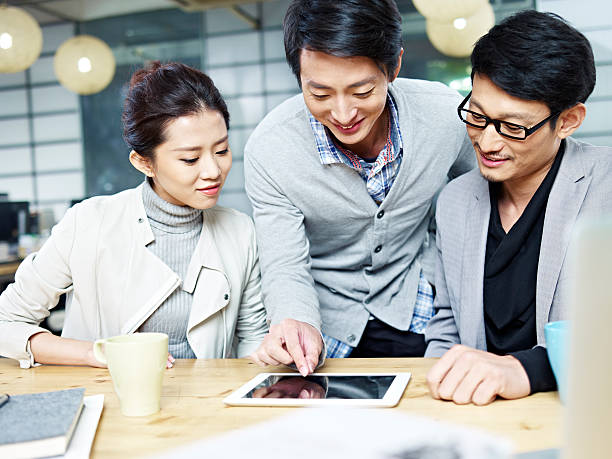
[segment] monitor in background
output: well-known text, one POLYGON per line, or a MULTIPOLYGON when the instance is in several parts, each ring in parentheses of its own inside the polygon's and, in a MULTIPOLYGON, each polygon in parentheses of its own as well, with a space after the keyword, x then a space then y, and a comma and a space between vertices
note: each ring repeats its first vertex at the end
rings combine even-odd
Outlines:
POLYGON ((25 201, 10 201, 4 202, 0 201, 0 241, 6 241, 10 243, 14 243, 18 242, 19 236, 28 233, 30 225, 29 214, 29 202, 25 201))

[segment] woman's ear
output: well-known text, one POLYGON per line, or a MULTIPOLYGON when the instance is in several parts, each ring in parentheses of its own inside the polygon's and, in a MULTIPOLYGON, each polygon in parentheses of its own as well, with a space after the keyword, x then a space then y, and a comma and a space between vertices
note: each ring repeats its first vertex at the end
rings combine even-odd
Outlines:
POLYGON ((155 176, 151 161, 151 160, 147 158, 132 150, 129 155, 129 160, 133 166, 148 177, 153 177, 155 176))
POLYGON ((585 118, 586 114, 586 108, 583 103, 579 103, 562 112, 557 121, 557 136, 563 140, 573 134, 580 126, 585 118))

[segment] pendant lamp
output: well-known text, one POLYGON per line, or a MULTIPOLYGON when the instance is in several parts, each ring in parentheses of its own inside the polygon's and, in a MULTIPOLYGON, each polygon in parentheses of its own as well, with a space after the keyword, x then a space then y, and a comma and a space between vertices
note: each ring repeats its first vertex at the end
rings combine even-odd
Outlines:
POLYGON ((465 18, 471 16, 487 4, 489 3, 488 0, 413 0, 413 4, 422 15, 428 19, 435 20, 441 22, 450 22, 457 18, 465 18))
POLYGON ((34 63, 41 53, 43 41, 42 31, 35 19, 23 9, 0 4, 0 73, 13 73, 20 72, 28 68, 34 63))
POLYGON ((93 94, 102 91, 113 80, 116 65, 114 56, 109 46, 101 40, 95 37, 87 35, 78 35, 64 42, 58 49, 54 58, 54 69, 59 82, 68 89, 78 94, 85 95, 93 94))
POLYGON ((436 49, 447 56, 456 57, 466 57, 470 55, 475 44, 478 39, 489 31, 489 30, 495 23, 495 19, 494 12, 490 4, 486 3, 483 7, 476 11, 472 16, 456 18, 446 22, 441 22, 431 19, 426 19, 426 30, 429 40, 436 49))

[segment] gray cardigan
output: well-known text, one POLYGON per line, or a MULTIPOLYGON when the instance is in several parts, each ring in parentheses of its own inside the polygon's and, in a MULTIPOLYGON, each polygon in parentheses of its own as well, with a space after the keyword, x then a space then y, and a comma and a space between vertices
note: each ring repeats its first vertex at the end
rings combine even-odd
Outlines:
MULTIPOLYGON (((487 350, 483 311, 483 286, 486 245, 490 213, 489 183, 480 174, 477 169, 453 181, 443 190, 438 201, 436 215, 438 233, 437 237, 436 296, 435 302, 436 314, 427 327, 425 335, 428 343, 425 357, 439 357, 455 344, 459 343, 482 350, 487 350)), ((568 318, 570 271, 565 260, 573 229, 579 219, 588 216, 598 216, 612 213, 612 148, 594 146, 568 138, 565 152, 547 204, 538 265, 536 299, 536 328, 538 345, 545 345, 544 327, 547 322, 568 318)))
POLYGON ((397 79, 389 88, 396 103, 404 145, 402 165, 389 194, 378 208, 369 195, 364 182, 357 171, 341 164, 321 165, 302 94, 288 99, 265 117, 252 134, 245 148, 245 176, 247 193, 252 202, 261 261, 264 302, 271 324, 289 318, 306 322, 351 345, 356 345, 371 314, 398 329, 407 330, 411 322, 420 271, 433 283, 435 243, 430 234, 435 196, 448 180, 473 168, 475 157, 463 123, 457 117, 456 108, 461 99, 456 92, 439 83, 415 80, 397 79))

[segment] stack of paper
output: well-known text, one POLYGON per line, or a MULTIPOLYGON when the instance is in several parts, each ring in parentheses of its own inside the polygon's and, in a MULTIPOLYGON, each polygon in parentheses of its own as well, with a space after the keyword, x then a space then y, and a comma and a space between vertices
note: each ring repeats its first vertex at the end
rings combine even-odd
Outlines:
POLYGON ((159 458, 232 458, 267 459, 281 457, 296 459, 350 458, 355 459, 508 459, 512 449, 508 441, 482 432, 400 412, 381 409, 349 409, 307 408, 268 422, 232 432, 210 440, 205 440, 180 448, 172 450, 159 458))

